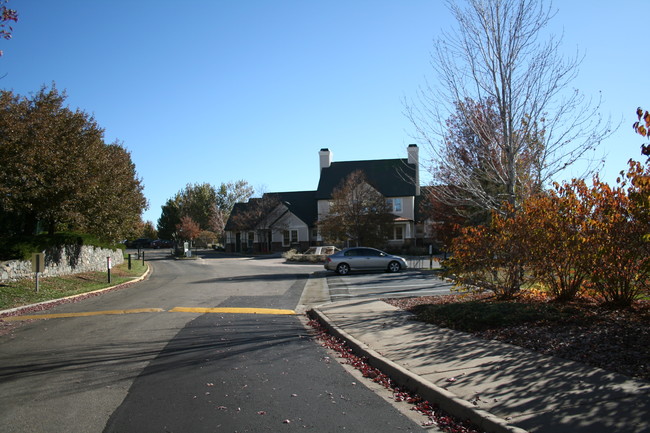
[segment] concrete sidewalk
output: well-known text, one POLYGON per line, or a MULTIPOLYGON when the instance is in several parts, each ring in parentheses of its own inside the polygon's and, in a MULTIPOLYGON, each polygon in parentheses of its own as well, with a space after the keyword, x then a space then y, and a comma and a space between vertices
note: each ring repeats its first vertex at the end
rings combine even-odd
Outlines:
POLYGON ((414 321, 411 314, 378 300, 354 300, 321 305, 309 311, 333 332, 348 341, 357 354, 370 357, 370 365, 378 367, 397 382, 462 419, 470 419, 488 432, 581 433, 633 433, 650 432, 650 383, 564 359, 542 355, 513 345, 479 339, 467 334, 414 321))

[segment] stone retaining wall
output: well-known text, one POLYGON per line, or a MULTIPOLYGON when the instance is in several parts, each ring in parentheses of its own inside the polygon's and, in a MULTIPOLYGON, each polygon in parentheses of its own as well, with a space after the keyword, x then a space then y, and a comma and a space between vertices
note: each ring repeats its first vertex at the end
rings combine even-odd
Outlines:
MULTIPOLYGON (((45 277, 66 275, 84 272, 95 271, 103 271, 107 270, 107 257, 111 257, 111 262, 114 267, 124 262, 124 252, 120 249, 116 250, 104 249, 91 246, 70 245, 55 249, 45 250, 45 271, 39 275, 45 277)), ((24 261, 14 260, 8 261, 0 262, 0 282, 4 282, 13 281, 24 278, 34 278, 31 261, 24 261)))

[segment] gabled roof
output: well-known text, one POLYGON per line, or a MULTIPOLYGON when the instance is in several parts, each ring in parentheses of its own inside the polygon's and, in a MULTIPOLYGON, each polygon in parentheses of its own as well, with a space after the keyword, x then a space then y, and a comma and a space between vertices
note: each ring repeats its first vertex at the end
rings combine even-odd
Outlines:
POLYGON ((388 159, 384 160, 349 161, 345 162, 332 162, 330 166, 321 170, 320 179, 316 195, 317 200, 331 199, 333 192, 347 176, 357 170, 363 171, 370 185, 386 197, 416 196, 415 179, 416 168, 414 164, 409 164, 407 159, 388 159))
POLYGON ((315 226, 317 219, 317 202, 315 196, 317 191, 298 191, 294 192, 267 193, 266 195, 276 198, 288 208, 291 213, 292 213, 310 227, 315 226))
POLYGON ((252 198, 247 202, 241 202, 235 203, 232 209, 229 217, 224 227, 224 230, 230 231, 239 230, 235 223, 238 215, 242 215, 246 213, 250 209, 261 199, 258 198, 252 198))

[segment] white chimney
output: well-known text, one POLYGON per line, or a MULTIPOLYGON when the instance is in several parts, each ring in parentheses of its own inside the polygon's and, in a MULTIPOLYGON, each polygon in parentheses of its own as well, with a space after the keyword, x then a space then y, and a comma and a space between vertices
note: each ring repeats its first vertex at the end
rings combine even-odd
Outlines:
POLYGON ((408 157, 408 164, 415 164, 415 175, 414 184, 415 182, 416 195, 419 196, 420 194, 419 170, 419 147, 415 144, 410 144, 407 149, 408 157))
POLYGON ((329 168, 332 162, 332 153, 328 148, 324 148, 319 151, 320 167, 321 172, 323 168, 329 168))

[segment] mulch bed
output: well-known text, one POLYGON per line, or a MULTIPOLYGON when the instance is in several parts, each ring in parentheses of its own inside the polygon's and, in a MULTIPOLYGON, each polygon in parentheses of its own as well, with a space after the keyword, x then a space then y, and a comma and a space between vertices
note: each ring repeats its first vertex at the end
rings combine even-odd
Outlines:
MULTIPOLYGON (((495 327, 472 333, 486 340, 497 340, 526 348, 543 354, 561 357, 644 380, 650 381, 650 301, 638 301, 633 307, 625 309, 608 308, 589 298, 583 298, 570 303, 570 307, 576 310, 578 319, 553 322, 544 320, 511 326, 495 327)), ((492 296, 484 294, 470 294, 394 299, 384 299, 390 304, 414 313, 418 306, 430 304, 442 304, 469 301, 496 302, 492 296)), ((519 302, 540 307, 552 301, 536 296, 523 296, 511 302, 519 302)))

